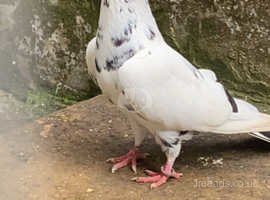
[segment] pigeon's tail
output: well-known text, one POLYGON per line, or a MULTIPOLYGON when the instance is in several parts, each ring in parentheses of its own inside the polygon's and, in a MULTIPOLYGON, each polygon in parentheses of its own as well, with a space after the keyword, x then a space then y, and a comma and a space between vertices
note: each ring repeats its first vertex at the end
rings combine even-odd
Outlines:
POLYGON ((257 138, 265 141, 270 143, 270 132, 255 132, 253 133, 249 133, 250 135, 257 138))
POLYGON ((238 108, 238 112, 237 113, 233 113, 228 121, 222 125, 216 128, 215 128, 214 132, 219 133, 227 134, 242 133, 250 133, 250 135, 268 142, 270 142, 270 115, 264 114, 259 112, 256 107, 255 107, 247 102, 240 99, 234 98, 235 101, 238 108), (266 136, 269 131, 269 137, 266 136))

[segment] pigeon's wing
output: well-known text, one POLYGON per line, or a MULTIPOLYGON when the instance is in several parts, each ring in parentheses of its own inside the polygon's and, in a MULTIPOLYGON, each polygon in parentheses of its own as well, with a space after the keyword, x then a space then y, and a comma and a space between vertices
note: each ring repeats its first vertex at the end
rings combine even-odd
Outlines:
POLYGON ((265 131, 270 130, 270 116, 256 112, 249 114, 239 112, 234 108, 236 103, 229 93, 225 91, 223 86, 215 80, 214 76, 206 76, 198 70, 183 57, 175 51, 165 44, 154 46, 142 50, 124 64, 119 70, 119 85, 125 92, 125 96, 137 113, 152 124, 160 129, 169 130, 192 130, 205 132, 228 133, 237 133, 246 132, 265 131))
MULTIPOLYGON (((234 98, 234 100, 239 111, 239 113, 245 114, 248 115, 254 115, 254 113, 258 113, 259 112, 257 108, 251 104, 243 100, 238 98, 234 98)), ((253 132, 249 133, 252 136, 270 143, 270 132, 253 132)), ((217 81, 217 78, 214 72, 208 69, 199 69, 200 73, 201 73, 210 80, 217 81)))
POLYGON ((165 44, 155 47, 147 48, 141 51, 128 61, 120 68, 119 73, 120 84, 123 89, 129 89, 126 95, 131 101, 139 112, 146 118, 156 123, 164 128, 172 130, 188 130, 207 131, 209 126, 218 126, 226 121, 232 110, 222 85, 206 77, 183 57, 175 51, 165 44), (130 94, 129 91, 137 91, 135 100, 134 94, 130 94))
POLYGON ((96 47, 96 38, 93 38, 89 43, 87 47, 86 54, 86 61, 88 69, 88 74, 89 74, 91 79, 96 83, 97 83, 96 76, 96 65, 95 61, 96 47))

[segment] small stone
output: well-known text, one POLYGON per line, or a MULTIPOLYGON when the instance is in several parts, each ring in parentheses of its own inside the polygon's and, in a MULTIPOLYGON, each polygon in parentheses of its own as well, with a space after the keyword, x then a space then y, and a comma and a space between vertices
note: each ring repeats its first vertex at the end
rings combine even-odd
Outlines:
POLYGON ((22 152, 21 153, 20 151, 19 156, 24 157, 25 154, 22 152))
POLYGON ((125 134, 124 137, 126 138, 130 135, 127 134, 125 134))
POLYGON ((212 164, 217 165, 223 165, 223 158, 219 158, 221 159, 212 160, 212 164))
POLYGON ((111 124, 112 122, 112 120, 109 120, 108 123, 111 124))
POLYGON ((89 132, 93 132, 93 129, 89 129, 89 132))
POLYGON ((91 193, 95 191, 91 188, 88 188, 87 191, 87 193, 91 193))

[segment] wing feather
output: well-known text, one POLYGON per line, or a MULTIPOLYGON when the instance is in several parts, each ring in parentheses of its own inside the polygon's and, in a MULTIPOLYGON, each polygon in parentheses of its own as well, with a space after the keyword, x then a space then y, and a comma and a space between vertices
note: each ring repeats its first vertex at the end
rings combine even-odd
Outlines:
POLYGON ((155 47, 150 47, 143 50, 125 63, 119 70, 120 87, 127 90, 126 95, 127 101, 131 101, 133 106, 137 112, 161 130, 191 130, 203 132, 210 132, 227 134, 270 131, 270 116, 259 112, 246 103, 229 96, 223 86, 217 82, 215 74, 210 70, 198 70, 183 57, 167 45, 163 44, 155 47), (236 108, 240 104, 240 109, 236 108), (248 113, 246 107, 250 111, 248 113))
MULTIPOLYGON (((231 113, 231 107, 223 87, 220 83, 207 79, 191 64, 183 57, 171 48, 165 44, 158 47, 152 47, 144 49, 128 61, 120 68, 119 73, 120 84, 123 89, 136 88, 136 91, 145 91, 136 93, 136 99, 132 101, 134 105, 147 119, 159 124, 163 129, 176 130, 187 130, 208 131, 210 126, 217 126, 223 124, 227 119, 231 113), (139 100, 144 98, 149 96, 151 100, 147 99, 143 101, 139 100), (152 102, 151 107, 146 103, 152 102)), ((127 93, 127 99, 130 94, 127 93)))

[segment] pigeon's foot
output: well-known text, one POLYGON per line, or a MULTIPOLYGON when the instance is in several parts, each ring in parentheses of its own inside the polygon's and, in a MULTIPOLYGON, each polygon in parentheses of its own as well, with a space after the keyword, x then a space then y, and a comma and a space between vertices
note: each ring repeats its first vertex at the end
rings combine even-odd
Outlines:
POLYGON ((158 187, 167 182, 167 181, 170 177, 178 179, 179 178, 183 175, 180 173, 175 172, 172 168, 168 172, 168 167, 166 170, 166 164, 164 168, 163 166, 161 169, 161 172, 156 172, 149 170, 145 170, 145 171, 148 176, 149 177, 137 177, 130 179, 132 180, 141 183, 152 183, 151 185, 151 189, 157 188, 158 187))
POLYGON ((138 152, 138 151, 137 147, 134 146, 126 155, 118 157, 108 159, 107 162, 111 162, 116 164, 112 167, 112 173, 115 173, 115 171, 126 166, 130 163, 131 163, 131 167, 132 169, 135 173, 137 172, 136 168, 137 162, 138 159, 142 159, 146 158, 149 154, 145 153, 138 152))

